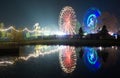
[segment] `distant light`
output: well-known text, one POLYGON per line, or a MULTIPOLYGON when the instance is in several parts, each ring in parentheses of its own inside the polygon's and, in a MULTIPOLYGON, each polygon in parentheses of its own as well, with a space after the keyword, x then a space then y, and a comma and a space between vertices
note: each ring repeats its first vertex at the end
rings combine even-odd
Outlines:
POLYGON ((118 37, 118 35, 112 32, 108 32, 110 35, 115 37, 116 40, 118 37))
POLYGON ((112 37, 114 33, 112 32, 108 32, 112 37))
POLYGON ((84 33, 85 37, 88 33, 84 33))
POLYGON ((113 35, 115 38, 116 40, 118 37, 118 35, 117 34, 113 34, 113 35))
POLYGON ((100 45, 99 50, 101 51, 103 49, 100 45))
POLYGON ((34 27, 35 26, 39 26, 39 23, 35 23, 34 27))
POLYGON ((60 36, 65 35, 67 34, 63 32, 57 32, 56 35, 62 35, 60 36))

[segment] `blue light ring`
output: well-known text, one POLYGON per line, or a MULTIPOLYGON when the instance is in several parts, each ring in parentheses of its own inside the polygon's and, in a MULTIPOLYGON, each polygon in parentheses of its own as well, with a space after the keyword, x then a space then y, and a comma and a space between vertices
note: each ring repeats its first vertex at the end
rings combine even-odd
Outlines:
MULTIPOLYGON (((88 47, 85 47, 83 50, 84 51, 84 54, 83 54, 83 60, 86 66, 91 72, 95 72, 99 70, 101 66, 103 64, 101 63, 101 59, 99 58, 99 56, 97 58, 96 62, 93 63, 92 64, 89 61, 87 57, 87 53, 89 53, 89 51, 91 51, 94 50, 94 48, 91 49, 91 48, 88 47)), ((97 52, 96 52, 97 53, 97 52)), ((98 55, 98 54, 97 55, 98 55)))
POLYGON ((96 28, 97 24, 97 19, 96 15, 92 14, 88 16, 87 23, 87 27, 89 27, 90 28, 88 24, 90 24, 90 20, 93 19, 94 19, 94 26, 91 27, 91 29, 92 29, 96 28))
POLYGON ((99 9, 95 8, 92 8, 88 9, 85 15, 84 20, 84 29, 83 27, 84 31, 84 32, 89 33, 88 31, 92 31, 89 29, 87 29, 88 25, 87 27, 88 23, 89 22, 87 22, 89 18, 90 15, 93 14, 96 16, 96 20, 97 20, 95 26, 97 26, 98 19, 97 18, 101 15, 101 13, 99 9))
POLYGON ((89 53, 87 53, 87 58, 89 62, 89 63, 94 64, 97 62, 98 58, 97 52, 93 49, 90 49, 89 53), (92 56, 93 55, 95 56, 93 56, 95 58, 93 58, 92 59, 88 57, 91 56, 92 57, 92 56), (96 60, 91 60, 94 59, 96 60), (92 53, 93 53, 92 55, 91 53, 92 53))

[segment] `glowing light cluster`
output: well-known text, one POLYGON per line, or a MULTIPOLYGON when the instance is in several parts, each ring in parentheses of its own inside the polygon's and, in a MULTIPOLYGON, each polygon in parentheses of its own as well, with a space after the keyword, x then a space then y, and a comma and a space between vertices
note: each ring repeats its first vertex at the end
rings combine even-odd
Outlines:
POLYGON ((64 33, 72 35, 77 33, 75 31, 76 25, 76 17, 75 12, 73 8, 69 6, 65 6, 67 7, 64 7, 61 11, 60 15, 59 20, 60 31, 64 32, 64 33))
POLYGON ((88 47, 86 47, 84 48, 84 52, 83 59, 85 64, 88 68, 89 69, 92 71, 96 71, 100 68, 101 64, 101 62, 96 50, 96 49, 88 47))
POLYGON ((88 9, 85 15, 84 20, 84 32, 87 33, 96 33, 97 31, 98 18, 101 14, 102 13, 98 10, 100 9, 95 8, 92 8, 88 9))
POLYGON ((34 29, 33 30, 29 30, 29 29, 25 27, 24 29, 20 30, 15 29, 13 26, 7 27, 9 28, 1 29, 0 30, 1 31, 5 31, 6 32, 10 30, 13 30, 17 32, 25 32, 25 31, 30 33, 34 33, 35 35, 40 36, 41 32, 43 34, 49 33, 49 31, 44 29, 45 28, 40 29, 39 23, 35 23, 34 27, 33 25, 34 29))
MULTIPOLYGON (((23 28, 25 29, 19 30, 15 29, 13 26, 7 27, 9 28, 0 29, 0 31, 4 31, 7 32, 11 30, 13 30, 17 32, 29 32, 25 34, 27 35, 29 33, 30 34, 31 32, 32 36, 41 36, 45 35, 43 36, 56 35, 66 35, 66 33, 58 31, 53 33, 53 30, 51 33, 51 31, 44 28, 39 29, 41 28, 38 26, 40 24, 36 24, 35 23, 34 28, 33 30, 29 30, 28 28, 23 28), (37 26, 36 27, 36 25, 37 25, 37 26)), ((31 37, 30 35, 29 37, 31 37)))
POLYGON ((7 27, 9 28, 6 28, 2 29, 4 28, 0 29, 0 31, 8 32, 12 30, 16 31, 17 32, 25 32, 27 38, 33 37, 44 36, 42 35, 48 36, 46 35, 51 35, 49 30, 45 30, 45 28, 40 28, 39 23, 36 23, 33 27, 35 28, 33 30, 29 30, 29 29, 25 27, 24 29, 18 30, 13 27, 14 26, 7 27))
POLYGON ((76 66, 77 56, 76 57, 75 47, 71 47, 67 46, 65 48, 60 51, 59 56, 60 63, 62 70, 66 73, 71 73, 75 70, 76 66))
POLYGON ((56 35, 61 35, 59 36, 66 35, 66 33, 62 32, 56 32, 56 35))

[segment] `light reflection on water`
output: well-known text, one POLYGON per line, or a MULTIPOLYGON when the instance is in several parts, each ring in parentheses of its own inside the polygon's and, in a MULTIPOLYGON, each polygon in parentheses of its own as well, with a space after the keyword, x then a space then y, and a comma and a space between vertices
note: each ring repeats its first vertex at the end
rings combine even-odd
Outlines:
POLYGON ((111 66, 111 65, 115 65, 117 60, 118 60, 119 54, 119 52, 120 48, 116 46, 106 47, 82 47, 66 46, 61 46, 57 45, 53 46, 39 45, 35 45, 37 46, 26 46, 20 47, 19 56, 13 56, 15 57, 11 56, 7 57, 8 56, 0 56, 0 65, 1 67, 5 66, 14 65, 15 63, 20 61, 21 60, 27 61, 28 60, 32 58, 37 58, 43 56, 44 58, 48 57, 45 55, 54 55, 54 53, 57 53, 59 57, 57 58, 60 60, 58 60, 62 71, 65 73, 70 73, 74 72, 77 68, 78 67, 77 63, 81 62, 80 61, 76 59, 81 58, 84 64, 89 71, 94 72, 95 72, 101 69, 101 67, 105 68, 111 66))
POLYGON ((61 51, 60 50, 64 49, 64 46, 45 46, 47 45, 44 46, 40 45, 36 45, 36 47, 35 45, 33 49, 32 52, 30 48, 34 46, 30 46, 20 47, 20 51, 19 54, 21 56, 17 57, 13 57, 12 56, 10 57, 9 57, 5 56, 7 57, 2 57, 0 61, 0 66, 5 66, 14 64, 17 60, 23 60, 27 61, 29 59, 33 57, 36 58, 40 56, 45 56, 43 55, 51 54, 57 52, 61 51))
POLYGON ((76 67, 77 55, 76 57, 75 47, 65 46, 64 45, 65 48, 61 50, 60 49, 59 56, 60 64, 62 68, 62 70, 66 73, 70 73, 74 71, 76 67))
POLYGON ((98 55, 97 49, 98 50, 100 49, 88 47, 84 47, 83 49, 84 53, 83 58, 84 62, 88 69, 90 69, 90 70, 95 72, 96 71, 101 67, 101 59, 98 55))
POLYGON ((29 56, 22 56, 18 57, 18 59, 27 60, 32 57, 37 58, 35 57, 43 56, 48 54, 52 54, 53 53, 58 52, 62 49, 64 49, 64 47, 62 46, 45 46, 37 45, 34 47, 34 51, 31 53, 27 55, 29 56))

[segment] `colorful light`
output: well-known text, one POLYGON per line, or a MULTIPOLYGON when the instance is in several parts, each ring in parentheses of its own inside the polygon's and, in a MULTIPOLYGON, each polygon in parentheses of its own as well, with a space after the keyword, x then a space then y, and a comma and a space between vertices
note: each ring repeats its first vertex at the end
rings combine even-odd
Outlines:
POLYGON ((94 49, 90 49, 89 53, 87 53, 87 58, 89 62, 89 63, 94 64, 97 62, 98 57, 97 53, 94 49))
POLYGON ((67 46, 65 48, 60 51, 59 56, 60 63, 62 70, 66 73, 71 73, 75 70, 76 66, 77 56, 76 57, 75 47, 71 47, 67 46))
POLYGON ((77 34, 76 33, 75 29, 76 27, 76 17, 75 12, 73 8, 69 6, 67 6, 63 8, 60 13, 59 21, 60 31, 61 31, 69 35, 77 34))
POLYGON ((16 32, 23 32, 24 33, 25 31, 26 38, 35 37, 36 39, 37 36, 41 36, 46 35, 44 36, 51 35, 49 30, 46 30, 43 28, 40 29, 39 25, 38 27, 39 23, 37 23, 34 25, 34 29, 33 30, 29 30, 29 29, 25 27, 24 29, 20 30, 15 29, 13 26, 7 27, 9 28, 4 28, 0 29, 1 32, 8 32, 12 30, 14 30, 16 32))
POLYGON ((101 66, 101 60, 98 55, 96 49, 88 47, 86 47, 82 50, 84 50, 83 60, 88 69, 94 72, 96 72, 101 66))
POLYGON ((89 9, 88 9, 85 15, 84 20, 84 32, 87 33, 96 33, 97 31, 98 17, 101 16, 101 13, 99 9, 95 8, 91 8, 89 9))

